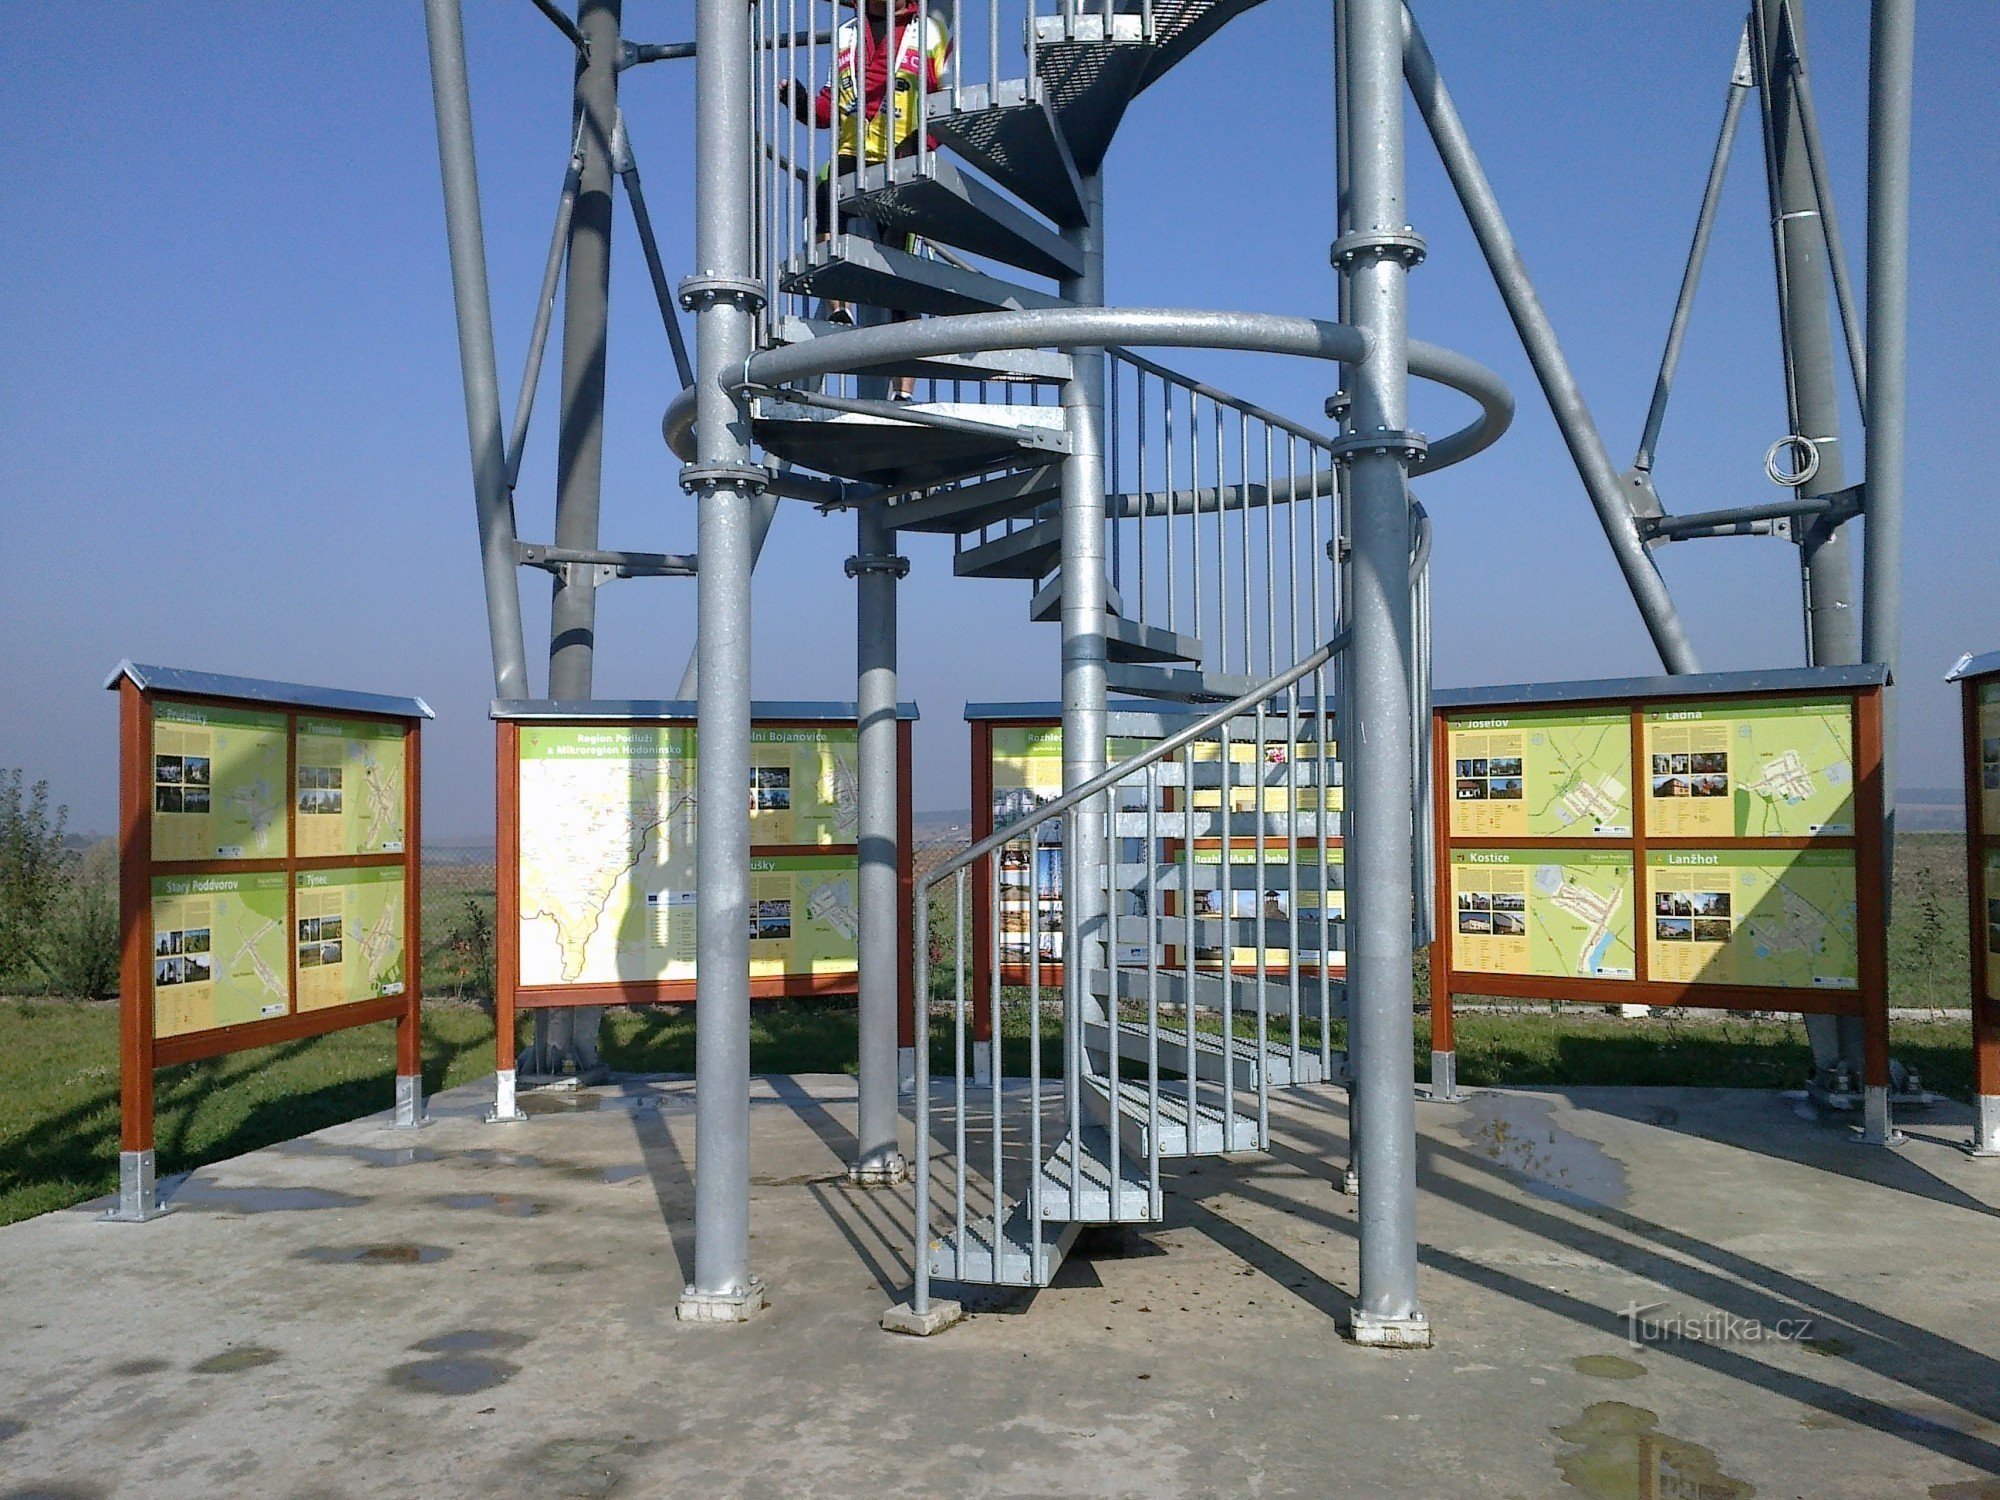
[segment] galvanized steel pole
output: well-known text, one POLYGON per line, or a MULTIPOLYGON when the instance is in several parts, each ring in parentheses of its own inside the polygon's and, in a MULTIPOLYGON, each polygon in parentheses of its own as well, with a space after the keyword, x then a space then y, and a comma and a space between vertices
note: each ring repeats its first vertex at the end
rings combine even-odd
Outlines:
MULTIPOLYGON (((1060 393, 1071 447, 1061 468, 1061 692, 1063 708, 1063 783, 1065 790, 1079 786, 1107 766, 1106 709, 1107 690, 1104 443, 1105 355, 1101 346, 1074 350, 1074 372, 1060 393)), ((1071 868, 1079 878, 1063 893, 1074 923, 1065 934, 1067 1005, 1102 1021, 1086 980, 1089 971, 1108 967, 1107 905, 1099 887, 1109 851, 1104 797, 1078 808, 1071 868)), ((1074 303, 1097 308, 1104 302, 1104 197, 1101 171, 1082 178, 1085 222, 1064 235, 1083 252, 1082 274, 1062 281, 1063 296, 1074 303)), ((1116 1081, 1116 1050, 1106 1059, 1107 1076, 1116 1081)))
POLYGON ((1640 537, 1617 474, 1581 390, 1572 373, 1501 210, 1414 17, 1404 12, 1409 35, 1404 63, 1413 94, 1476 237, 1642 619, 1668 673, 1699 672, 1699 662, 1665 584, 1640 537))
MULTIPOLYGON (((1871 16, 1866 298, 1868 405, 1866 413, 1863 650, 1864 659, 1889 666, 1892 676, 1899 664, 1900 579, 1906 452, 1909 211, 1915 16, 1915 0, 1875 0, 1871 16)), ((1896 703, 1893 682, 1883 695, 1883 782, 1887 822, 1885 845, 1893 862, 1896 778, 1896 703)), ((1866 1101, 1869 1133, 1887 1138, 1887 1103, 1870 1090, 1866 1101)))
POLYGON ((680 477, 698 504, 700 678, 698 712, 696 1235, 694 1275, 676 1309, 684 1321, 745 1321, 764 1306, 763 1286, 749 1271, 749 830, 751 650, 750 520, 763 471, 753 466, 747 408, 723 383, 738 376, 752 347, 755 315, 762 296, 751 250, 751 65, 749 12, 739 0, 700 0, 697 19, 696 270, 681 289, 696 318, 697 457, 680 477))
MULTIPOLYGON (((618 122, 616 57, 619 49, 622 0, 579 0, 578 26, 588 45, 578 51, 573 106, 581 168, 569 220, 563 327, 554 535, 556 546, 589 552, 599 546, 612 206, 612 148, 618 122)), ((549 697, 583 701, 593 694, 596 564, 570 562, 553 570, 549 697)), ((602 1006, 536 1011, 534 1050, 539 1071, 559 1071, 565 1054, 573 1058, 579 1081, 598 1081, 608 1075, 596 1046, 604 1012, 602 1006)))
POLYGON ((1335 261, 1348 269, 1352 322, 1371 337, 1369 356, 1353 367, 1348 445, 1353 503, 1350 683, 1345 745, 1350 826, 1347 841, 1350 1029, 1355 1041, 1355 1091, 1364 1128, 1358 1135, 1360 1287, 1349 1325, 1356 1342, 1389 1347, 1423 1347, 1431 1342, 1430 1325, 1417 1299, 1414 1077, 1411 1052, 1413 803, 1411 695, 1411 516, 1405 474, 1414 441, 1407 432, 1407 273, 1421 254, 1405 198, 1402 0, 1348 0, 1344 28, 1350 231, 1335 244, 1335 261))
POLYGON ((514 518, 506 481, 506 463, 471 118, 460 0, 426 0, 425 8, 446 219, 496 697, 523 700, 529 693, 519 595, 514 518))

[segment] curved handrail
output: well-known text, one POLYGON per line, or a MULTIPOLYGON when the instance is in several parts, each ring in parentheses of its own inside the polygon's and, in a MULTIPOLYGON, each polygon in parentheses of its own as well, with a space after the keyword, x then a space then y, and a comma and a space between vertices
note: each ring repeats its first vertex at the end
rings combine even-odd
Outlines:
MULTIPOLYGON (((770 386, 920 357, 1033 348, 1073 349, 1124 345, 1222 349, 1290 355, 1350 364, 1365 361, 1371 349, 1368 335, 1353 326, 1288 315, 1194 309, 1064 307, 957 315, 856 328, 752 354, 739 377, 725 382, 732 393, 749 385, 770 386)), ((1407 344, 1410 374, 1440 383, 1472 398, 1481 409, 1474 422, 1437 440, 1411 472, 1434 472, 1486 449, 1508 429, 1514 413, 1513 398, 1498 375, 1464 355, 1413 339, 1407 344)), ((671 450, 685 461, 693 461, 694 389, 677 394, 663 415, 662 432, 671 450)))

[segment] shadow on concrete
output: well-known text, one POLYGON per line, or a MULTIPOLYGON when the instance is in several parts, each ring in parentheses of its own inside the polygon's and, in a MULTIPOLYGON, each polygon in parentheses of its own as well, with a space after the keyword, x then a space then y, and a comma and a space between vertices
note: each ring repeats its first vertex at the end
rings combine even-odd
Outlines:
MULTIPOLYGON (((2000 1421, 2000 1362, 1932 1332, 1686 1233, 1619 1209, 1568 1205, 1575 1217, 1518 1200, 1514 1181, 1503 1193, 1440 1172, 1449 1163, 1488 1178, 1507 1175, 1504 1168, 1474 1152, 1419 1137, 1419 1169, 1423 1192, 1724 1311, 1769 1326, 1780 1319, 1807 1318, 1820 1328, 1833 1319, 1840 1328, 1840 1359, 1991 1421, 2000 1421)), ((2000 1472, 2000 1446, 1824 1380, 1784 1370, 1723 1344, 1682 1339, 1645 1345, 1652 1354, 1674 1357, 1984 1470, 2000 1472)), ((1628 1331, 1621 1313, 1446 1250, 1419 1244, 1421 1264, 1623 1342, 1628 1331)), ((1217 1162, 1180 1191, 1204 1199, 1228 1193, 1354 1239, 1356 1224, 1332 1210, 1274 1193, 1257 1183, 1257 1164, 1217 1162)), ((1346 1155, 1346 1134, 1286 1122, 1286 1133, 1323 1146, 1319 1155, 1273 1139, 1268 1155, 1324 1180, 1327 1162, 1346 1155)), ((1202 1203, 1187 1203, 1188 1223, 1205 1228, 1199 1214, 1224 1225, 1222 1243, 1261 1271, 1292 1264, 1284 1253, 1202 1203)), ((1347 1304, 1323 1284, 1309 1302, 1337 1315, 1347 1304)))
POLYGON ((630 1119, 659 1212, 666 1226, 682 1286, 692 1282, 694 1263, 694 1187, 692 1175, 660 1109, 632 1109, 630 1119))

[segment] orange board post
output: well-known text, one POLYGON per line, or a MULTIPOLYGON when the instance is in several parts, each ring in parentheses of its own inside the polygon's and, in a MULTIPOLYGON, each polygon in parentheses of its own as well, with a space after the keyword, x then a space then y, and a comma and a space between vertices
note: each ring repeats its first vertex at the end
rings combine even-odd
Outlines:
MULTIPOLYGON (((1432 944, 1433 1052, 1453 1050, 1453 999, 1466 993, 1512 998, 1857 1016, 1863 1020, 1867 1059, 1860 1094, 1826 1101, 1864 1110, 1864 1139, 1891 1145, 1882 751, 1882 667, 1864 666, 1438 691, 1433 708, 1437 930, 1432 944)), ((1434 1076, 1455 1077, 1454 1060, 1434 1058, 1434 1076)))
POLYGON ((424 1123, 421 1077, 420 734, 431 711, 423 701, 127 663, 105 682, 119 695, 120 1003, 121 1108, 119 1198, 106 1220, 143 1223, 168 1210, 158 1199, 154 1150, 154 1074, 159 1068, 389 1020, 397 1022, 395 1120, 400 1126, 424 1123))
POLYGON ((1968 996, 1973 1024, 1975 1123, 1966 1148, 1978 1158, 2000 1157, 2000 652, 1961 658, 1948 676, 1961 690, 1970 964, 1968 996))

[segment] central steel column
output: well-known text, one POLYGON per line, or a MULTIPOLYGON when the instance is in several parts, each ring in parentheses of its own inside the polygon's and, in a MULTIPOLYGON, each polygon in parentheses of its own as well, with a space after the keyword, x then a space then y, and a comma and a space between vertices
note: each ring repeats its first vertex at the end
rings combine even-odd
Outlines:
POLYGON ((1412 957, 1414 790, 1412 763, 1410 513, 1407 485, 1407 271, 1422 249, 1410 226, 1405 187, 1402 0, 1348 0, 1341 33, 1345 64, 1350 233, 1337 242, 1336 259, 1347 263, 1351 321, 1371 338, 1368 358, 1352 369, 1349 445, 1352 519, 1348 722, 1343 734, 1348 768, 1348 985, 1358 1136, 1360 1290, 1349 1322, 1356 1342, 1387 1347, 1428 1347, 1432 1331, 1417 1299, 1412 957))
POLYGON ((846 570, 856 581, 857 615, 858 931, 858 1102, 857 1153, 849 1169, 850 1179, 866 1185, 892 1185, 906 1179, 909 1165, 899 1149, 898 1060, 897 1042, 900 962, 899 842, 908 832, 899 828, 898 665, 897 581, 907 570, 907 560, 895 555, 896 533, 879 503, 857 508, 856 551, 846 570))
MULTIPOLYGON (((1766 149, 1772 226, 1780 289, 1779 309, 1791 432, 1811 439, 1818 452, 1818 471, 1797 489, 1802 499, 1830 495, 1846 487, 1822 210, 1808 157, 1797 81, 1805 66, 1802 0, 1761 0, 1757 64, 1765 98, 1766 149)), ((1799 547, 1810 664, 1851 665, 1861 660, 1861 619, 1855 596, 1850 524, 1818 516, 1794 519, 1794 537, 1799 547)), ((1858 1082, 1864 1063, 1864 1023, 1860 1017, 1807 1016, 1806 1026, 1821 1083, 1832 1084, 1834 1070, 1845 1070, 1858 1082)))
MULTIPOLYGON (((1074 369, 1061 394, 1070 449, 1061 469, 1061 626, 1064 790, 1070 790, 1104 770, 1107 764, 1105 493, 1103 419, 1107 359, 1102 348, 1072 350, 1074 369)), ((1077 810, 1069 866, 1074 878, 1064 889, 1073 923, 1065 934, 1067 1006, 1087 1019, 1106 1019, 1089 991, 1088 974, 1108 967, 1107 910, 1101 885, 1108 854, 1105 797, 1097 797, 1077 810)), ((1101 170, 1082 178, 1085 223, 1063 233, 1083 254, 1083 272, 1062 282, 1063 297, 1082 306, 1104 305, 1103 190, 1101 170)), ((1115 1071, 1115 1062, 1107 1055, 1105 1069, 1115 1071)))
POLYGON ((697 19, 696 273, 682 284, 683 301, 695 309, 697 342, 696 460, 680 477, 698 503, 698 620, 700 663, 697 711, 697 1084, 694 1276, 677 1305, 680 1319, 704 1322, 746 1321, 765 1306, 763 1286, 749 1271, 749 846, 752 519, 763 471, 753 466, 748 409, 722 382, 738 378, 752 349, 755 315, 762 296, 751 250, 751 40, 748 8, 738 0, 700 0, 697 19))
MULTIPOLYGON (((557 546, 589 551, 599 547, 613 185, 611 146, 618 108, 617 77, 622 0, 578 0, 578 26, 590 46, 579 52, 574 85, 574 112, 580 122, 581 173, 569 227, 564 307, 554 535, 557 546)), ((552 598, 549 697, 583 701, 593 696, 596 566, 571 562, 555 571, 552 598)), ((597 1047, 603 1007, 535 1011, 534 1071, 559 1071, 565 1054, 572 1058, 581 1084, 608 1078, 597 1047)))

